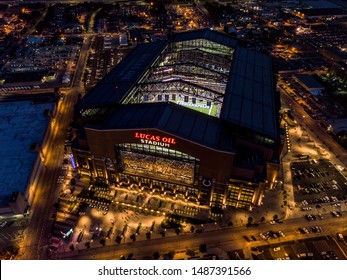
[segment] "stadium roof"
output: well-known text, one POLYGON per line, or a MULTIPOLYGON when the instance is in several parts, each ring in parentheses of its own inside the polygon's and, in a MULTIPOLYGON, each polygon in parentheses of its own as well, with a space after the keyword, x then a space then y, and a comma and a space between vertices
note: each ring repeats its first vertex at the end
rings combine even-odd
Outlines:
POLYGON ((274 84, 271 58, 267 55, 243 48, 237 48, 234 53, 232 65, 227 85, 221 114, 221 118, 230 122, 273 137, 277 137, 278 132, 276 107, 274 103, 274 84))
POLYGON ((233 48, 236 48, 238 44, 237 40, 227 35, 217 31, 207 28, 205 29, 201 29, 184 32, 174 34, 171 39, 172 42, 185 41, 190 40, 201 39, 205 39, 225 46, 233 48))
POLYGON ((83 109, 99 107, 108 107, 119 103, 143 74, 146 70, 154 61, 157 57, 164 49, 170 41, 175 42, 197 39, 205 39, 233 48, 237 47, 238 41, 225 34, 209 29, 201 29, 197 30, 174 34, 169 42, 168 40, 159 41, 152 43, 148 43, 139 45, 118 64, 113 68, 111 72, 92 89, 77 105, 77 109, 83 109))
POLYGON ((205 146, 219 150, 231 150, 231 147, 225 148, 219 147, 219 137, 221 129, 221 123, 218 119, 188 108, 183 107, 174 103, 168 102, 160 102, 158 103, 132 104, 120 105, 110 119, 105 124, 100 127, 96 126, 86 126, 86 128, 106 130, 129 129, 155 129, 187 139, 205 146))
MULTIPOLYGON (((127 56, 100 82, 77 104, 77 109, 107 107, 119 104, 126 95, 136 84, 148 68, 165 48, 169 42, 174 42, 197 39, 206 39, 235 49, 226 89, 220 117, 229 123, 246 128, 272 138, 278 138, 277 102, 276 102, 272 63, 270 56, 238 46, 236 40, 223 33, 208 29, 197 30, 174 34, 170 40, 156 42, 139 45, 127 56)), ((186 108, 165 103, 152 106, 147 104, 127 105, 129 110, 128 114, 122 104, 115 110, 114 117, 106 126, 114 128, 138 127, 149 128, 153 125, 159 129, 163 128, 168 132, 176 133, 202 143, 203 142, 216 148, 217 144, 207 140, 217 130, 211 123, 217 123, 218 119, 208 121, 209 130, 212 130, 211 134, 207 131, 198 137, 202 130, 197 128, 206 126, 197 119, 206 120, 212 118, 186 108), (177 121, 182 117, 187 118, 184 122, 195 127, 188 127, 177 121), (151 120, 151 115, 158 114, 157 118, 162 122, 151 120), (166 117, 171 120, 166 126, 162 123, 166 117), (130 114, 134 114, 134 119, 130 118, 130 114), (123 119, 124 125, 117 119, 123 119), (151 108, 159 109, 157 113, 151 108), (176 130, 170 127, 176 125, 176 130), (199 132, 193 133, 196 128, 199 132)))
POLYGON ((157 41, 159 42, 142 44, 137 47, 129 54, 118 64, 112 70, 107 76, 103 79, 78 103, 77 108, 84 108, 107 107, 114 105, 120 102, 122 99, 128 92, 143 74, 149 66, 157 57, 167 44, 167 41, 157 41))

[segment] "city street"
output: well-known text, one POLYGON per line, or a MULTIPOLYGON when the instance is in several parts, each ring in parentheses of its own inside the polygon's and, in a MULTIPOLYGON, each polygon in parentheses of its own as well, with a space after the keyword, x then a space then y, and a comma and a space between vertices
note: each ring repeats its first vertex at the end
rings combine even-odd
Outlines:
POLYGON ((303 108, 298 104, 285 92, 279 87, 281 95, 282 106, 292 110, 291 112, 298 124, 301 124, 302 127, 309 131, 313 133, 318 142, 322 143, 321 146, 325 146, 326 148, 331 154, 334 159, 334 161, 341 162, 344 167, 347 163, 347 154, 344 148, 341 147, 320 125, 307 114, 303 108))
POLYGON ((333 234, 337 231, 342 231, 347 230, 346 224, 347 218, 345 216, 340 218, 320 220, 311 223, 323 228, 323 234, 312 233, 305 235, 296 233, 297 228, 307 226, 307 221, 303 218, 299 218, 286 220, 284 224, 273 225, 267 224, 263 224, 256 228, 237 227, 233 228, 227 228, 220 230, 206 231, 199 234, 188 234, 177 236, 173 236, 154 239, 141 241, 131 242, 118 245, 86 249, 82 249, 67 253, 61 256, 62 259, 119 259, 121 255, 134 254, 134 259, 151 259, 154 252, 158 251, 161 254, 165 254, 172 250, 177 251, 189 249, 196 249, 201 244, 206 243, 208 248, 221 248, 226 251, 239 249, 243 248, 250 253, 250 247, 270 244, 274 244, 295 239, 300 239, 322 235, 333 234), (265 241, 260 238, 258 234, 271 230, 282 231, 287 235, 276 240, 272 239, 265 241), (250 236, 255 235, 259 240, 248 242, 243 237, 245 234, 250 236))
MULTIPOLYGON (((154 234, 151 240, 145 240, 144 233, 134 242, 117 245, 108 245, 114 241, 109 241, 107 246, 103 247, 101 246, 97 247, 93 246, 89 249, 85 249, 83 245, 76 247, 75 251, 62 254, 57 254, 52 258, 73 259, 117 259, 121 255, 134 254, 134 257, 139 259, 146 258, 151 258, 153 252, 157 251, 164 254, 172 250, 184 250, 187 248, 196 248, 203 243, 207 243, 210 248, 221 248, 231 250, 237 248, 246 248, 246 251, 250 252, 250 246, 255 246, 279 242, 301 238, 306 238, 306 235, 300 235, 295 232, 297 228, 307 226, 307 222, 303 217, 303 213, 298 209, 290 211, 286 206, 287 218, 293 218, 285 220, 285 224, 277 225, 262 224, 256 229, 239 226, 245 224, 248 216, 252 216, 259 221, 261 214, 271 220, 272 215, 281 211, 277 197, 280 190, 276 190, 267 193, 265 200, 267 207, 260 207, 256 213, 243 214, 242 211, 231 211, 234 215, 234 228, 227 228, 221 229, 217 227, 206 227, 206 232, 199 234, 195 234, 193 239, 192 234, 188 233, 177 236, 168 235, 163 238, 158 234, 154 234), (262 241, 259 237, 260 232, 274 229, 281 230, 287 235, 279 240, 262 241), (258 241, 247 242, 242 236, 245 234, 257 236, 258 241)), ((324 235, 346 230, 344 223, 346 222, 345 217, 337 219, 332 218, 327 210, 323 209, 328 213, 325 220, 316 221, 314 224, 323 227, 324 231, 324 235)), ((55 162, 59 168, 60 161, 55 162)), ((292 185, 290 181, 284 184, 292 185)), ((48 236, 47 232, 41 236, 48 236)), ((311 233, 310 236, 318 235, 311 233)), ((320 133, 324 136, 324 131, 320 133)))
POLYGON ((53 221, 51 218, 52 211, 52 207, 58 196, 59 191, 56 187, 56 182, 63 158, 64 152, 64 142, 66 133, 68 126, 71 121, 73 112, 73 107, 77 99, 77 94, 84 92, 80 82, 92 37, 88 37, 84 41, 81 51, 71 89, 63 91, 65 95, 64 101, 59 104, 57 116, 55 120, 51 135, 47 143, 43 144, 43 150, 45 157, 45 161, 42 167, 42 172, 37 181, 35 194, 31 208, 30 221, 24 235, 24 240, 20 247, 19 259, 45 259, 45 255, 48 235, 53 221))
MULTIPOLYGON (((36 3, 40 1, 23 0, 17 12, 9 4, 1 18, 8 25, 3 32, 4 65, 1 92, 10 95, 45 93, 57 97, 57 109, 49 124, 49 134, 38 149, 42 161, 33 183, 28 186, 30 211, 5 227, 0 235, 0 244, 19 246, 17 259, 30 260, 48 259, 93 260, 119 259, 131 255, 136 259, 152 259, 156 251, 162 256, 173 250, 177 259, 190 250, 196 251, 204 243, 209 251, 221 251, 220 258, 231 258, 228 253, 240 250, 246 259, 251 259, 251 246, 274 246, 307 238, 328 236, 333 243, 337 238, 346 253, 347 215, 346 177, 347 153, 326 130, 331 128, 328 122, 340 117, 347 112, 332 102, 329 111, 322 97, 332 97, 341 77, 332 74, 330 57, 319 52, 332 47, 341 50, 344 37, 334 39, 336 27, 329 31, 298 25, 307 20, 310 11, 301 17, 281 6, 275 10, 263 2, 260 9, 239 3, 231 5, 198 1, 186 4, 172 4, 100 0, 89 3, 78 0, 51 0, 40 10, 21 8, 22 3, 36 3), (323 83, 323 75, 327 83, 320 92, 306 90, 294 79, 299 73, 314 77, 323 83), (285 135, 281 135, 278 112, 286 111, 285 135), (75 103, 89 91, 88 95, 78 104, 78 115, 74 111, 75 103), (30 15, 37 13, 37 22, 30 27, 30 15), (273 236, 273 231, 282 231, 283 235, 273 236), (273 83, 279 77, 277 92, 273 83), (275 99, 279 93, 282 105, 275 99), (268 23, 268 14, 275 19, 268 23), (18 28, 27 28, 23 35, 18 28), (215 25, 224 32, 216 32, 215 25), (338 232, 346 237, 335 237, 338 232), (42 75, 36 73, 41 66, 42 75), (315 44, 317 38, 323 42, 315 44)), ((328 30, 329 24, 322 21, 322 26, 328 30)), ((10 4, 19 2, 8 0, 1 3, 10 4)))

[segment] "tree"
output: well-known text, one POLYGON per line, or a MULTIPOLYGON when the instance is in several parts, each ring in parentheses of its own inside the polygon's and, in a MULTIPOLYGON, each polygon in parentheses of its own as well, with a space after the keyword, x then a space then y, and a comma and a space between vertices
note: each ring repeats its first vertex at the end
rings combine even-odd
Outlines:
POLYGON ((207 247, 205 243, 201 244, 200 243, 199 250, 202 254, 203 253, 207 251, 207 247))
POLYGON ((191 256, 191 257, 195 256, 194 250, 189 249, 186 251, 186 255, 191 256))
POLYGON ((168 257, 171 259, 173 259, 175 255, 175 251, 171 251, 168 253, 168 257))
POLYGON ((120 244, 122 239, 122 237, 121 236, 117 236, 116 239, 116 243, 120 244))
POLYGON ((130 234, 130 238, 134 241, 136 241, 136 234, 132 234, 131 236, 130 234))
POLYGON ((106 240, 104 238, 99 241, 102 246, 105 246, 106 242, 106 240))
POLYGON ((153 259, 158 260, 160 256, 159 252, 154 252, 153 255, 153 259))

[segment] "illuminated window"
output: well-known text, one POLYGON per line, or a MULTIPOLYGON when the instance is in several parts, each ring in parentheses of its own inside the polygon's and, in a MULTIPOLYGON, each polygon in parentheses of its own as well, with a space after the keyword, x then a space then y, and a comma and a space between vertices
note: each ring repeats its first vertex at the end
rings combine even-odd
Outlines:
POLYGON ((212 201, 216 204, 221 204, 223 203, 224 195, 225 194, 221 193, 214 192, 213 194, 212 201))
POLYGON ((102 169, 98 168, 97 169, 97 176, 103 178, 104 178, 104 173, 102 169))
POLYGON ((178 185, 177 184, 176 191, 183 192, 187 191, 186 190, 186 187, 178 185))

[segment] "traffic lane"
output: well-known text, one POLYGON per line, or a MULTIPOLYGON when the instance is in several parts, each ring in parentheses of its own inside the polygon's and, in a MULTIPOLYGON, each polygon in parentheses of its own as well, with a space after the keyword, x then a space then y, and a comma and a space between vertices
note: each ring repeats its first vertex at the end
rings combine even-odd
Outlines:
POLYGON ((297 228, 304 227, 319 226, 323 228, 323 234, 335 233, 344 229, 347 221, 347 217, 344 216, 339 218, 329 218, 322 220, 317 220, 313 222, 308 222, 303 217, 287 220, 283 224, 271 225, 267 225, 263 224, 256 228, 246 228, 242 227, 236 228, 228 228, 220 230, 206 232, 194 235, 190 234, 153 239, 133 242, 96 248, 79 250, 75 253, 63 255, 61 259, 114 259, 120 254, 136 253, 140 256, 147 256, 149 252, 159 251, 164 254, 167 251, 196 247, 205 242, 209 248, 223 245, 224 248, 245 248, 251 246, 256 246, 259 244, 264 244, 275 243, 286 240, 286 241, 315 236, 317 234, 299 235, 296 232, 297 228), (273 239, 266 241, 260 239, 259 234, 262 232, 272 231, 281 231, 285 232, 287 236, 278 240, 273 239), (247 242, 242 235, 253 235, 257 237, 258 241, 247 242))
MULTIPOLYGON (((127 243, 115 246, 104 247, 95 249, 87 249, 90 250, 87 254, 79 254, 66 259, 96 259, 117 259, 121 255, 127 255, 133 253, 135 258, 143 257, 152 256, 156 250, 162 254, 167 253, 170 251, 184 250, 197 247, 203 243, 208 243, 212 237, 206 236, 198 238, 192 238, 192 235, 182 236, 178 239, 175 237, 165 237, 161 239, 155 239, 143 241, 137 241, 133 243, 127 243), (112 249, 109 247, 114 247, 112 249)), ((220 243, 231 242, 233 241, 240 244, 241 247, 243 237, 236 238, 235 236, 230 236, 227 240, 223 240, 223 242, 217 241, 220 243), (236 242, 238 238, 239 242, 236 242)), ((210 232, 209 235, 213 235, 215 233, 210 232)), ((62 259, 65 259, 64 256, 62 256, 62 259)), ((79 252, 81 253, 81 249, 79 252)))
POLYGON ((291 107, 295 107, 295 108, 292 112, 293 115, 296 115, 296 119, 297 119, 301 122, 305 122, 306 125, 315 128, 314 133, 318 133, 331 142, 338 148, 339 148, 344 151, 340 145, 335 142, 320 126, 315 120, 310 117, 302 107, 298 104, 287 94, 282 90, 280 89, 282 99, 283 98, 284 103, 286 103, 289 108, 291 107))
POLYGON ((80 54, 78 62, 76 66, 76 71, 74 77, 74 79, 72 83, 72 87, 80 87, 80 86, 82 79, 82 75, 84 71, 85 66, 87 57, 91 43, 94 37, 95 36, 89 36, 84 38, 86 38, 81 48, 80 54))
POLYGON ((38 181, 31 213, 31 219, 26 232, 26 239, 22 247, 26 248, 22 259, 36 259, 41 257, 40 248, 42 245, 41 239, 46 237, 48 232, 43 227, 45 223, 47 223, 49 213, 55 199, 54 195, 54 188, 56 188, 56 179, 60 171, 60 164, 62 160, 64 152, 64 145, 65 133, 72 116, 73 110, 72 110, 76 97, 78 91, 71 91, 72 94, 67 95, 63 102, 61 110, 59 110, 56 120, 55 128, 52 130, 53 136, 47 144, 47 150, 49 154, 46 164, 38 181))
POLYGON ((39 247, 41 246, 41 242, 43 230, 42 229, 44 224, 47 220, 49 211, 46 205, 51 203, 51 196, 52 190, 49 186, 54 185, 54 178, 59 170, 56 166, 55 169, 51 161, 45 169, 45 174, 43 174, 41 182, 39 183, 41 187, 39 191, 36 195, 38 200, 35 204, 35 209, 34 207, 35 212, 32 218, 33 223, 29 224, 30 231, 28 232, 28 236, 31 236, 29 244, 26 244, 26 246, 31 246, 31 244, 38 244, 36 248, 29 250, 28 254, 27 259, 36 259, 39 255, 39 247))
POLYGON ((46 167, 42 166, 42 171, 41 175, 38 179, 36 187, 35 194, 32 205, 31 212, 31 218, 28 226, 26 232, 26 237, 23 248, 31 248, 30 250, 26 249, 22 258, 25 259, 34 259, 38 254, 38 248, 32 248, 32 244, 38 244, 41 237, 41 233, 43 222, 46 220, 47 206, 45 202, 45 199, 52 189, 52 184, 55 175, 51 168, 54 164, 55 155, 49 154, 55 151, 56 145, 56 138, 57 128, 60 124, 62 116, 59 109, 56 119, 56 124, 51 133, 53 134, 46 144, 48 156, 46 156, 47 161, 45 163, 46 167))
MULTIPOLYGON (((45 208, 46 206, 46 210, 44 222, 41 233, 41 239, 40 237, 39 247, 43 247, 43 246, 48 244, 48 235, 51 230, 49 220, 51 219, 50 215, 52 212, 52 207, 56 199, 58 198, 59 190, 56 183, 56 179, 61 172, 61 163, 63 159, 64 153, 64 141, 66 137, 67 129, 72 116, 71 110, 69 110, 73 105, 74 100, 74 96, 68 95, 65 100, 63 104, 59 116, 61 118, 56 121, 59 123, 59 129, 57 129, 54 139, 52 143, 52 148, 49 150, 51 154, 50 157, 51 160, 48 165, 47 170, 46 183, 52 187, 49 192, 45 197, 47 198, 45 208)), ((43 249, 40 255, 44 254, 46 250, 43 249)))
POLYGON ((325 145, 328 144, 332 151, 335 155, 339 155, 339 159, 345 166, 347 162, 347 154, 345 150, 333 139, 332 139, 330 135, 323 131, 319 124, 308 115, 301 106, 296 103, 292 98, 281 89, 280 88, 281 96, 282 100, 284 104, 286 104, 288 108, 292 109, 292 114, 297 121, 298 119, 298 123, 305 123, 307 127, 309 127, 314 134, 319 137, 320 142, 325 142, 325 145))

